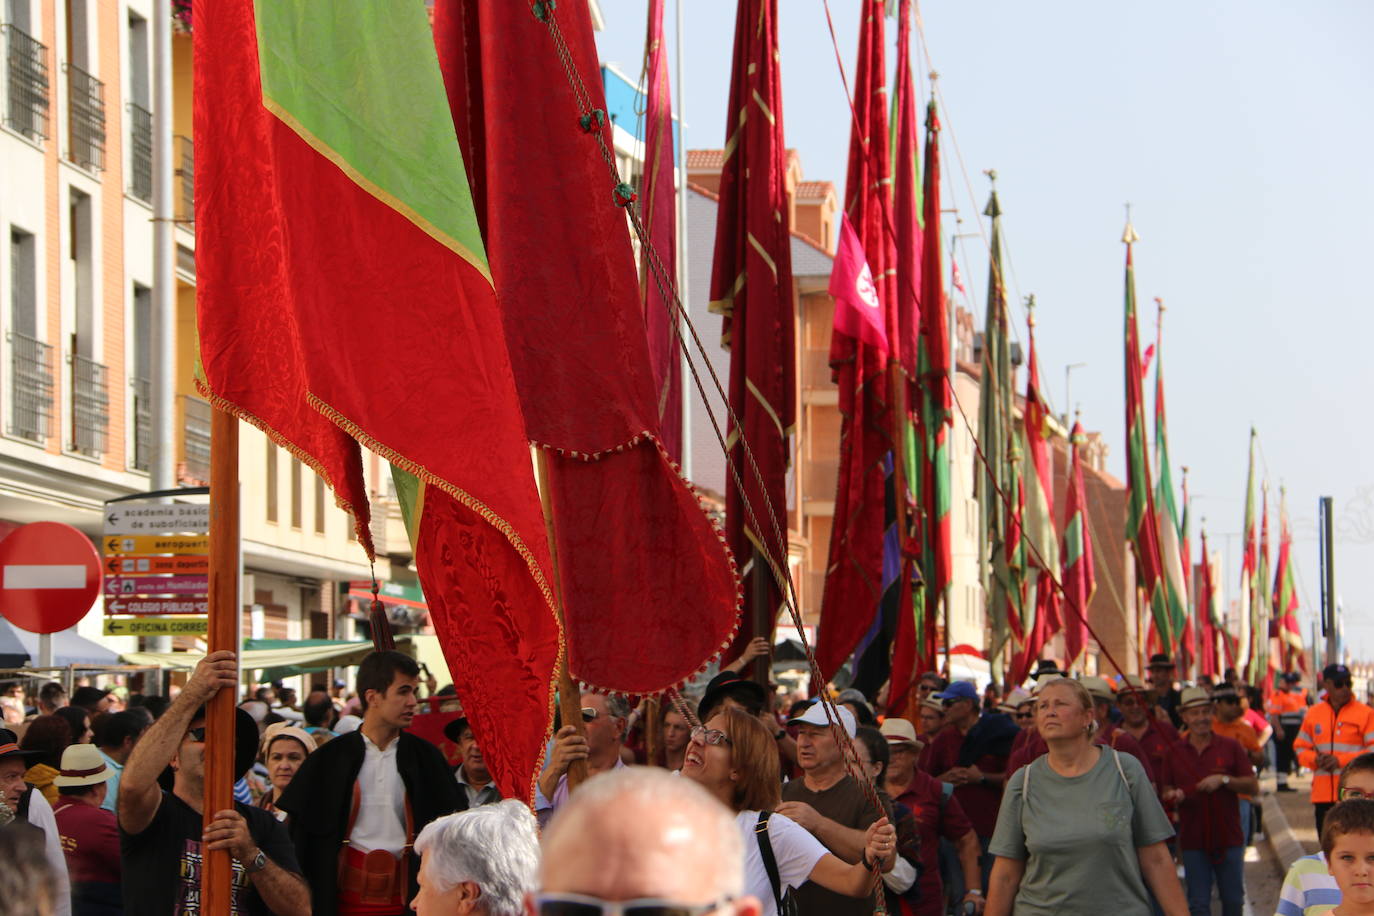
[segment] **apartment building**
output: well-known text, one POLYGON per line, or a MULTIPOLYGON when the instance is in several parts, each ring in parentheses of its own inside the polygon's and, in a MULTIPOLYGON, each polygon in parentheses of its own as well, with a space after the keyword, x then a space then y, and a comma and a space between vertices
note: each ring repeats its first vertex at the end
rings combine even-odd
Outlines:
MULTIPOLYGON (((150 490, 153 271, 152 2, 143 0, 2 0, 0 86, 0 320, 0 537, 20 524, 42 520, 66 522, 93 536, 99 535, 104 500, 150 490)), ((289 639, 362 637, 371 570, 347 517, 315 474, 250 426, 241 426, 244 636, 289 639)), ((194 158, 192 139, 192 49, 184 24, 178 22, 173 44, 176 219, 176 474, 182 486, 209 481, 210 408, 192 383, 197 355, 195 303, 194 158)), ((428 632, 428 622, 385 464, 372 457, 365 463, 374 497, 374 535, 381 553, 376 569, 397 632, 428 632)), ((77 630, 119 652, 134 649, 131 637, 102 637, 102 607, 98 603, 77 630)), ((199 641, 178 639, 188 649, 199 641)))

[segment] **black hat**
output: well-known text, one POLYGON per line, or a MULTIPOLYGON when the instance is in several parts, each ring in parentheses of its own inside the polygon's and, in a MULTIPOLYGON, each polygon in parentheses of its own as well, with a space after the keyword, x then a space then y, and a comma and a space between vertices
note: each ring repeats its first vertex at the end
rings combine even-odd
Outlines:
POLYGON ((1301 681, 1301 675, 1295 671, 1287 671, 1282 676, 1283 680, 1288 683, 1297 683, 1301 681))
POLYGON ((110 689, 105 689, 88 686, 80 686, 74 691, 69 699, 72 706, 83 706, 94 705, 98 703, 112 692, 110 689))
POLYGON ((1235 687, 1226 683, 1224 683, 1211 692, 1210 696, 1213 701, 1230 700, 1234 700, 1239 701, 1240 696, 1235 687))
MULTIPOLYGON (((257 724, 251 715, 241 708, 235 708, 235 745, 234 766, 235 780, 243 778, 252 767, 258 755, 261 740, 257 724)), ((192 717, 191 723, 198 721, 204 722, 207 710, 207 706, 201 706, 192 717)))
POLYGON ((1036 668, 1031 676, 1033 680, 1038 680, 1042 677, 1065 676, 1065 672, 1059 668, 1056 661, 1052 659, 1039 659, 1036 668))
POLYGON ((1174 664, 1170 656, 1166 653, 1155 653, 1149 658, 1148 668, 1152 669, 1157 668, 1173 668, 1174 664))
POLYGON ((27 762, 42 756, 45 752, 38 750, 23 750, 18 747, 17 738, 14 732, 7 729, 0 728, 0 760, 12 757, 18 757, 27 762))
POLYGON ((763 708, 767 705, 767 693, 763 686, 744 677, 740 673, 730 670, 720 672, 708 684, 697 709, 699 718, 710 711, 725 697, 734 696, 744 702, 763 708))
POLYGON ((1322 674, 1323 680, 1344 680, 1348 681, 1352 678, 1349 669, 1345 665, 1333 663, 1325 667, 1322 674))

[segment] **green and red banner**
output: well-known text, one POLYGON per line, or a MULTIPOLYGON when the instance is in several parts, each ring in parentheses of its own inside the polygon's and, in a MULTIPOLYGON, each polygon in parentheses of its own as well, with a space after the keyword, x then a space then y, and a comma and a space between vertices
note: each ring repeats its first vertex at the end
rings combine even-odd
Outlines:
POLYGON ((1024 505, 1021 534, 1027 545, 1024 564, 1026 595, 1021 610, 1022 645, 1006 678, 1007 683, 1020 684, 1027 678, 1044 647, 1059 629, 1059 597, 1052 582, 1059 569, 1059 545, 1053 521, 1053 472, 1048 440, 1050 413, 1041 394, 1035 341, 1033 299, 1028 305, 1028 371, 1023 416, 1025 451, 1021 473, 1024 505))
POLYGON ((494 777, 504 794, 528 799, 544 748, 560 634, 552 606, 548 551, 520 405, 488 261, 448 109, 428 24, 422 7, 318 4, 297 0, 225 0, 197 7, 195 41, 197 304, 203 393, 217 406, 253 423, 321 475, 354 516, 360 541, 371 551, 360 442, 408 473, 416 531, 415 562, 450 670, 494 777))
POLYGON ((1155 502, 1158 513, 1159 544, 1164 575, 1164 592, 1169 614, 1170 630, 1159 634, 1165 646, 1173 646, 1175 650, 1187 650, 1190 644, 1187 607, 1186 554, 1183 548, 1183 520, 1175 498, 1168 445, 1163 373, 1162 326, 1163 304, 1156 298, 1160 314, 1154 360, 1155 366, 1155 455, 1158 475, 1155 502), (1177 641, 1169 641, 1169 633, 1177 641))
POLYGON ((1095 572, 1092 542, 1088 525, 1088 514, 1082 470, 1082 446, 1087 440, 1081 425, 1076 421, 1070 436, 1072 453, 1066 498, 1061 552, 1066 670, 1070 670, 1078 662, 1087 645, 1089 607, 1095 591, 1095 572))
POLYGON ((1272 606, 1277 638, 1279 643, 1281 660, 1280 667, 1283 672, 1297 671, 1307 672, 1307 662, 1300 628, 1297 618, 1299 603, 1295 581, 1292 553, 1292 537, 1286 507, 1286 493, 1280 488, 1280 537, 1275 569, 1272 606))

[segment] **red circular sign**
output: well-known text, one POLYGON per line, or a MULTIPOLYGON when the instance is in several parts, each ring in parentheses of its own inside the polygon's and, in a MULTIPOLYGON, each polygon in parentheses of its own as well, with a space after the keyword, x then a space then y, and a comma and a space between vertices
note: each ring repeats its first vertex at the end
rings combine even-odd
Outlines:
POLYGON ((100 557, 92 541, 75 527, 55 522, 37 522, 22 526, 0 541, 0 614, 20 629, 39 634, 53 633, 72 627, 91 610, 101 589, 100 557))

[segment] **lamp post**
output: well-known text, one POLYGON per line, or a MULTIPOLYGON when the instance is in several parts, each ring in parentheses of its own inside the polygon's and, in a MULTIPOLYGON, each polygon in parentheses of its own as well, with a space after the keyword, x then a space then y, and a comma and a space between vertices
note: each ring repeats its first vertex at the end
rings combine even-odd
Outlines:
POLYGON ((1071 391, 1071 373, 1074 369, 1083 368, 1088 365, 1085 361, 1066 365, 1065 370, 1065 378, 1066 396, 1064 406, 1065 410, 1064 415, 1064 424, 1067 429, 1068 426, 1068 419, 1072 410, 1071 391))

